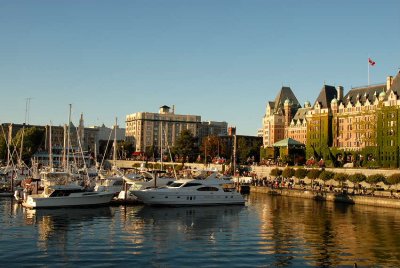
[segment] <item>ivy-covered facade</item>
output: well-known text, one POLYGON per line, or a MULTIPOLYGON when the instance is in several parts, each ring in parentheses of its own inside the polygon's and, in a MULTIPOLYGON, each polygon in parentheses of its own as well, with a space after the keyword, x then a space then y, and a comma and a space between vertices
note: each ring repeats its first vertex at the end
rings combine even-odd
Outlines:
POLYGON ((377 135, 378 159, 380 166, 385 167, 400 167, 400 157, 399 159, 400 150, 399 145, 400 147, 400 107, 397 99, 398 97, 396 93, 392 90, 389 90, 387 100, 381 104, 377 111, 377 135))
POLYGON ((329 149, 332 145, 333 138, 332 131, 332 120, 331 101, 336 98, 338 92, 334 86, 324 85, 320 92, 320 93, 314 104, 313 108, 307 114, 307 133, 306 154, 307 158, 313 157, 317 160, 330 158, 330 153, 329 149))
MULTIPOLYGON (((344 96, 342 86, 335 87, 324 85, 318 97, 314 103, 305 113, 305 120, 300 123, 306 127, 306 143, 306 155, 307 159, 313 158, 318 161, 322 158, 325 162, 330 161, 336 166, 350 162, 358 166, 369 167, 377 167, 400 168, 400 163, 400 70, 395 77, 388 76, 385 83, 353 88, 344 96)), ((300 131, 294 128, 292 123, 293 133, 300 133, 300 131)), ((273 155, 271 150, 269 156, 273 155)))

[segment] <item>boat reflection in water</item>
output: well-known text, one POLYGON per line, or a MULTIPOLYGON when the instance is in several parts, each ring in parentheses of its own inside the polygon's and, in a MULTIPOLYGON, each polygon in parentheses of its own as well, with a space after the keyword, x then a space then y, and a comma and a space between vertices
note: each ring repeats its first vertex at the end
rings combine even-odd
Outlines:
MULTIPOLYGON (((135 216, 138 220, 140 219, 147 225, 151 225, 152 230, 164 230, 160 233, 160 237, 154 237, 159 241, 170 241, 178 240, 180 241, 188 239, 204 239, 213 240, 217 239, 218 233, 225 235, 232 235, 232 229, 237 227, 239 223, 239 215, 241 211, 246 210, 246 207, 239 205, 232 205, 228 206, 207 206, 185 207, 171 207, 167 208, 157 207, 150 207, 146 206, 139 210, 135 216)), ((152 232, 153 236, 157 236, 157 232, 152 232)))
POLYGON ((96 238, 95 231, 96 228, 107 228, 107 226, 102 223, 105 222, 109 222, 111 217, 113 216, 110 207, 106 206, 100 207, 67 208, 49 209, 25 209, 26 215, 26 222, 37 226, 38 234, 37 244, 39 248, 46 249, 53 247, 63 248, 67 244, 67 240, 72 238, 68 233, 82 233, 73 238, 78 244, 80 240, 88 241, 96 238))

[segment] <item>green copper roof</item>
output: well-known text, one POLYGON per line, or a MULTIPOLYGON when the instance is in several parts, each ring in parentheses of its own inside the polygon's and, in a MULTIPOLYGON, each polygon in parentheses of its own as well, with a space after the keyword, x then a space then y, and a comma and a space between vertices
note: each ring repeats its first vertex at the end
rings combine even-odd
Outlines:
POLYGON ((275 147, 284 147, 296 145, 300 146, 304 145, 304 144, 291 138, 286 138, 288 139, 284 139, 277 142, 272 145, 275 147))

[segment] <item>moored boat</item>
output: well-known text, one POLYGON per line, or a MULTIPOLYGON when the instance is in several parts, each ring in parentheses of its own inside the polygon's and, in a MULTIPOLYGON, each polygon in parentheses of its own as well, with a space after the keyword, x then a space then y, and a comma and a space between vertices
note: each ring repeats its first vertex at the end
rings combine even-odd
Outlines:
POLYGON ((215 176, 215 174, 213 174, 205 179, 182 179, 174 181, 171 185, 159 188, 155 188, 133 191, 134 195, 145 204, 154 205, 180 206, 191 205, 189 206, 198 205, 244 205, 245 201, 242 195, 233 188, 226 186, 232 185, 232 181, 224 179, 220 179, 215 176))
POLYGON ((107 192, 102 192, 86 191, 85 188, 70 181, 70 174, 66 172, 47 172, 43 174, 44 191, 40 194, 29 195, 24 198, 23 206, 30 208, 52 208, 65 207, 84 206, 101 205, 110 203, 114 195, 113 193, 107 192))

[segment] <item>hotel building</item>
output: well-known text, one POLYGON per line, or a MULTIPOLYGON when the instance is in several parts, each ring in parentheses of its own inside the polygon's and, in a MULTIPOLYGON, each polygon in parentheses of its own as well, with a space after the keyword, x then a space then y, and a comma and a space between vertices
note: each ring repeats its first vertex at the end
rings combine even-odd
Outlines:
POLYGON ((167 146, 173 146, 176 140, 180 135, 182 131, 186 129, 191 131, 194 136, 198 136, 201 122, 201 117, 196 115, 181 115, 175 114, 175 109, 165 105, 160 108, 159 113, 141 112, 134 113, 126 116, 126 140, 132 142, 137 152, 144 152, 154 146, 154 150, 158 151, 162 148, 167 148, 167 146))

